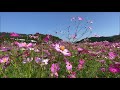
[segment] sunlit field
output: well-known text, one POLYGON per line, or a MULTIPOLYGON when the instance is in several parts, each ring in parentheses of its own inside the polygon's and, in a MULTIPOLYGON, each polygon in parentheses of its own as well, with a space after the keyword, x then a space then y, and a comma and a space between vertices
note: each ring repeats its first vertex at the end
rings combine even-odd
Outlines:
POLYGON ((41 40, 39 43, 39 39, 37 37, 31 42, 26 43, 24 40, 26 39, 17 40, 13 37, 8 39, 3 36, 1 39, 0 50, 0 77, 3 78, 119 78, 120 76, 120 65, 119 61, 120 55, 119 51, 120 49, 120 43, 112 43, 107 41, 99 42, 92 42, 94 43, 87 42, 75 44, 69 42, 61 41, 52 42, 50 39, 49 35, 45 35, 47 36, 41 40), (3 37, 4 38, 4 42, 3 39, 3 37))
MULTIPOLYGON (((8 37, 6 37, 6 33, 3 33, 0 37, 0 78, 120 78, 120 42, 110 42, 106 41, 96 42, 89 42, 89 40, 85 41, 86 42, 75 43, 67 41, 55 39, 50 35, 48 34, 43 37, 39 34, 36 34, 25 36, 24 37, 14 32, 9 34, 8 33, 8 37)), ((76 39, 77 35, 76 33, 72 38, 74 40, 76 39)), ((79 22, 83 18, 78 18, 79 22)), ((91 31, 91 27, 87 27, 90 29, 91 31)), ((83 32, 84 35, 86 32, 87 30, 86 29, 85 33, 83 32)), ((78 31, 75 32, 79 32, 79 28, 78 31)))

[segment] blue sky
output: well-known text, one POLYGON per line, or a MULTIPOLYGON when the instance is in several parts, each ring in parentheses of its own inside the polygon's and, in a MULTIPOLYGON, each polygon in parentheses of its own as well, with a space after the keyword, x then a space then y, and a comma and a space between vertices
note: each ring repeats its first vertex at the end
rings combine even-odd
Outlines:
MULTIPOLYGON (((83 19, 85 18, 89 20, 92 20, 93 22, 92 26, 93 30, 92 29, 92 34, 97 34, 101 36, 107 36, 118 35, 119 33, 119 20, 120 12, 0 12, 0 16, 1 20, 0 29, 1 32, 14 32, 18 33, 33 34, 37 32, 44 34, 50 34, 55 35, 54 32, 57 31, 63 30, 70 24, 71 26, 71 21, 70 21, 72 17, 77 16, 83 17, 83 19)), ((71 32, 74 31, 73 29, 71 32)), ((86 37, 85 35, 84 37, 86 37)))

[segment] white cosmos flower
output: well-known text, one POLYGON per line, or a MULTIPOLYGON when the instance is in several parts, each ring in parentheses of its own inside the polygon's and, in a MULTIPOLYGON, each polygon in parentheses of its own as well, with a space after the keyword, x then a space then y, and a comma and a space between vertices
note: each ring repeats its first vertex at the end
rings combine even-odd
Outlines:
POLYGON ((30 41, 32 42, 36 42, 38 41, 32 40, 30 41))
POLYGON ((49 59, 43 59, 42 62, 43 63, 46 65, 48 64, 49 59))
POLYGON ((34 50, 34 48, 29 48, 29 50, 34 50))

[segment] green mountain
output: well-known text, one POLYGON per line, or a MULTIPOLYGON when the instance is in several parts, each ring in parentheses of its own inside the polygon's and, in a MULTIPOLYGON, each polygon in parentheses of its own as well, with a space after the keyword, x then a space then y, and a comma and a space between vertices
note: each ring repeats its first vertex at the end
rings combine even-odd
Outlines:
MULTIPOLYGON (((31 35, 38 36, 38 40, 37 38, 38 41, 43 41, 43 40, 46 36, 46 35, 38 33, 34 34, 21 34, 17 33, 21 36, 19 37, 13 37, 16 39, 25 39, 27 43, 28 42, 31 40, 37 40, 33 38, 28 37, 31 35)), ((11 36, 10 37, 10 33, 6 32, 0 32, 0 41, 3 41, 5 39, 6 40, 10 40, 11 36)), ((50 41, 54 42, 62 40, 63 39, 58 38, 60 37, 52 36, 51 34, 50 41)))
MULTIPOLYGON (((79 41, 75 42, 76 43, 88 41, 89 42, 97 42, 95 41, 99 42, 103 41, 116 42, 120 42, 120 35, 113 35, 115 36, 103 37, 104 36, 100 37, 95 37, 85 38, 79 41)), ((39 36, 39 39, 36 41, 40 41, 38 42, 42 41, 43 41, 43 40, 46 36, 47 35, 37 33, 35 34, 21 34, 17 33, 21 36, 16 38, 17 39, 25 39, 27 43, 28 42, 31 40, 37 40, 32 38, 32 39, 28 36, 31 35, 39 36)), ((11 36, 10 38, 10 33, 6 32, 0 32, 0 42, 1 42, 5 39, 6 40, 10 40, 11 36), (2 37, 3 36, 5 37, 2 37)), ((63 40, 58 37, 54 36, 53 36, 51 35, 50 41, 54 42, 59 41, 63 40)))
POLYGON ((113 35, 115 36, 103 37, 94 37, 86 38, 76 42, 77 43, 81 42, 85 42, 87 40, 89 42, 97 42, 95 41, 99 42, 103 41, 116 42, 120 42, 120 35, 113 35))

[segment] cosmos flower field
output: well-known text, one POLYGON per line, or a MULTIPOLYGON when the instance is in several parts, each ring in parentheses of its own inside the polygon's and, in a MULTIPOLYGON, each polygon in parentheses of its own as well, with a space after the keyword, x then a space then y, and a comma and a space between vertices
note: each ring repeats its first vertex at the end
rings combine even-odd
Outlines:
MULTIPOLYGON (((27 36, 27 38, 23 38, 20 34, 14 32, 7 35, 10 37, 6 38, 5 39, 5 34, 0 35, 0 78, 120 78, 120 42, 110 42, 106 41, 96 42, 91 42, 87 41, 78 43, 74 43, 61 40, 55 40, 53 42, 53 38, 48 34, 43 38, 41 38, 40 34, 35 34, 27 36), (30 38, 29 42, 28 38, 30 38)), ((77 26, 75 34, 71 36, 74 40, 77 36, 78 30, 78 26, 77 26)), ((83 20, 83 19, 79 17, 78 19, 79 21, 83 20)), ((89 25, 88 29, 92 29, 89 25)), ((76 18, 72 18, 73 21, 76 18)), ((87 28, 86 30, 85 32, 87 32, 87 28)), ((91 20, 90 23, 92 23, 91 20)))
MULTIPOLYGON (((23 41, 19 41, 14 38, 19 36, 19 34, 11 33, 9 37, 13 37, 9 39, 10 40, 4 39, 0 46, 0 77, 3 78, 119 78, 120 76, 120 60, 119 62, 120 54, 119 52, 120 48, 120 42, 116 43, 112 43, 107 41, 99 42, 92 42, 94 43, 87 42, 75 44, 69 42, 61 41, 54 42, 50 41, 50 36, 48 35, 41 41, 43 42, 39 42, 38 37, 34 35, 32 36, 28 36, 32 39, 37 42, 32 41, 28 43, 25 42, 24 39, 20 39, 23 41)), ((5 37, 3 35, 3 37, 1 39, 5 37)))

